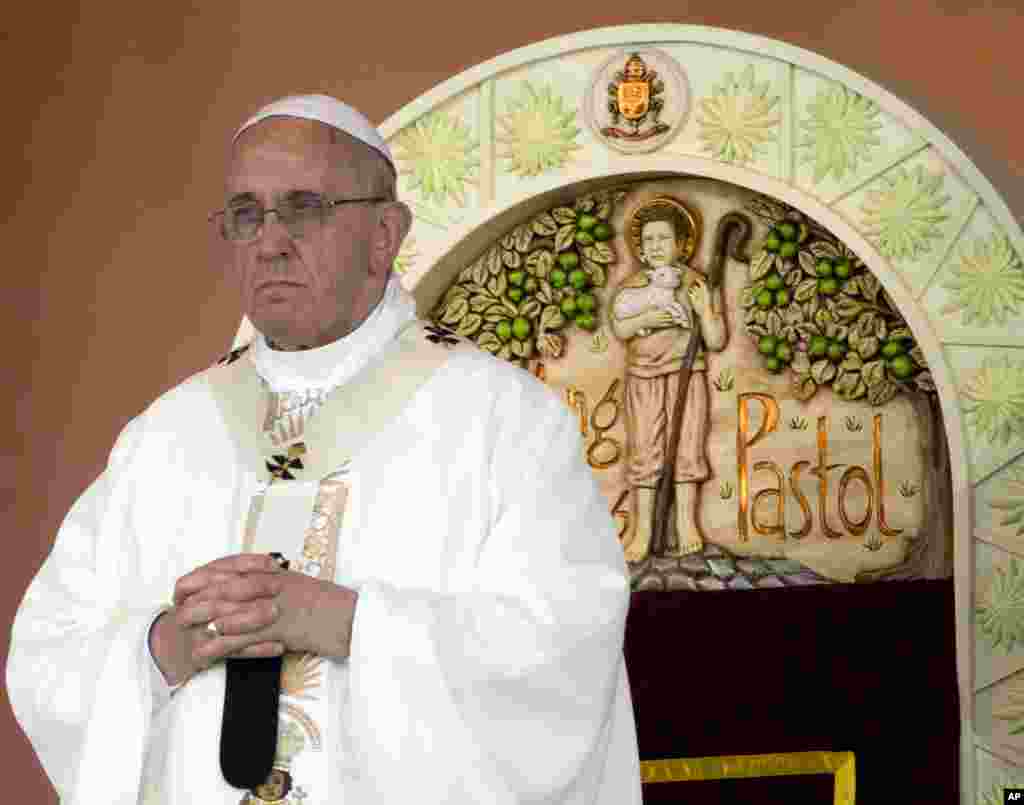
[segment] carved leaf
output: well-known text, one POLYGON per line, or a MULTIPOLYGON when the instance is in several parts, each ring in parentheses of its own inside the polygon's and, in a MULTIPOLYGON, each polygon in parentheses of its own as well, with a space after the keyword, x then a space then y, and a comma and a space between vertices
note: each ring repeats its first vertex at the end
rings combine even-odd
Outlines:
POLYGON ((512 269, 518 269, 522 263, 522 257, 520 253, 516 251, 502 251, 502 261, 507 268, 512 269))
POLYGON ((817 391, 817 385, 810 374, 796 374, 793 379, 792 385, 794 396, 801 401, 806 401, 812 398, 817 391))
POLYGON ((542 237, 554 236, 558 228, 558 224, 552 214, 548 212, 544 212, 533 220, 531 226, 534 233, 542 237))
POLYGON ((514 317, 518 315, 518 306, 506 297, 501 298, 501 304, 507 312, 507 317, 514 317))
POLYGON ((862 313, 857 319, 855 327, 856 332, 862 336, 868 336, 873 334, 874 326, 876 318, 876 314, 870 310, 862 313))
POLYGON ((540 320, 541 329, 546 330, 557 330, 564 326, 565 320, 563 315, 558 307, 554 305, 549 305, 543 309, 540 320))
POLYGON ((597 263, 609 264, 615 261, 615 255, 613 249, 608 243, 598 242, 592 245, 584 247, 582 251, 585 257, 597 263))
POLYGON ((502 272, 503 268, 502 250, 496 246, 488 251, 484 259, 486 264, 487 270, 490 276, 496 276, 502 272))
POLYGON ((835 306, 836 314, 842 321, 849 321, 858 317, 864 309, 862 303, 851 297, 843 296, 835 306))
POLYGON ((870 388, 878 385, 886 381, 885 368, 885 364, 883 360, 876 360, 864 365, 862 372, 864 381, 870 388))
POLYGON ((814 259, 814 255, 805 249, 801 249, 798 256, 800 260, 800 266, 809 277, 813 277, 816 281, 818 278, 818 261, 814 259))
POLYGON ((522 301, 519 306, 519 315, 529 319, 532 319, 540 314, 542 307, 541 302, 535 298, 527 298, 522 301))
POLYGON ((464 337, 469 337, 478 331, 483 323, 483 316, 476 313, 468 313, 461 321, 456 330, 457 335, 464 337))
POLYGON ((471 277, 474 283, 482 286, 488 281, 488 264, 486 258, 482 258, 473 265, 471 277))
POLYGON ((881 406, 893 399, 899 391, 898 386, 892 382, 887 380, 875 386, 868 386, 868 402, 875 406, 881 406))
POLYGON ((487 283, 487 288, 493 296, 499 298, 503 296, 507 289, 507 279, 503 271, 490 279, 487 283))
POLYGON ((836 375, 837 370, 835 366, 827 360, 819 360, 812 365, 811 370, 811 375, 814 381, 819 385, 824 385, 830 382, 836 375))
POLYGON ((525 224, 518 226, 514 232, 514 246, 517 251, 525 254, 528 250, 533 238, 533 231, 531 226, 525 224))
POLYGON ((547 277, 554 263, 554 256, 551 251, 545 249, 541 249, 530 254, 526 261, 526 267, 529 272, 542 279, 547 277))
POLYGON ((860 287, 865 298, 872 303, 876 303, 881 285, 877 278, 870 274, 866 273, 859 275, 860 287))
POLYGON ((817 291, 817 279, 805 279, 799 283, 795 291, 794 296, 797 302, 803 303, 814 297, 817 291))
POLYGON ((492 306, 497 300, 488 294, 479 294, 472 297, 469 301, 470 309, 475 313, 482 313, 492 306))
POLYGON ((604 266, 586 259, 583 262, 584 269, 591 278, 593 286, 599 288, 605 286, 607 281, 607 274, 604 266))
POLYGON ((492 332, 484 332, 479 337, 476 343, 485 350, 493 354, 499 351, 502 346, 500 339, 492 332))
POLYGON ((576 229, 575 222, 561 226, 556 234, 555 247, 556 252, 560 252, 564 251, 573 245, 575 236, 576 229))
POLYGON ((581 212, 588 213, 592 211, 596 205, 596 201, 593 195, 585 195, 587 196, 582 196, 576 199, 575 205, 575 209, 581 212))
POLYGON ((539 289, 535 297, 545 305, 551 304, 553 300, 553 289, 549 282, 545 279, 541 279, 539 283, 539 289))
POLYGON ((842 397, 849 397, 853 392, 856 387, 859 380, 859 375, 855 372, 845 372, 833 383, 833 390, 842 397))
POLYGON ((820 240, 811 244, 809 248, 810 252, 818 259, 826 258, 831 259, 837 259, 840 255, 839 249, 832 243, 824 240, 820 240))
POLYGON ((767 318, 765 323, 770 335, 778 337, 780 334, 783 327, 783 323, 781 315, 777 311, 773 310, 767 314, 767 318))
POLYGON ((877 354, 880 348, 880 340, 874 336, 868 336, 861 339, 856 351, 865 361, 869 360, 877 354))
POLYGON ((751 280, 756 281, 761 279, 771 272, 774 266, 774 255, 766 251, 762 251, 750 262, 749 275, 751 280))
POLYGON ((501 347, 501 348, 497 354, 499 358, 506 360, 510 359, 512 355, 511 347, 507 344, 501 347))
POLYGON ((796 329, 800 335, 807 339, 810 339, 817 335, 821 335, 819 328, 812 322, 807 322, 805 321, 797 325, 796 329))
POLYGON ((613 205, 611 199, 606 197, 600 201, 593 214, 600 220, 605 221, 610 217, 613 205))
POLYGON ((484 320, 489 323, 497 323, 510 317, 504 304, 498 303, 487 310, 484 316, 484 320))
POLYGON ((469 305, 468 300, 464 297, 459 297, 454 299, 447 305, 445 313, 442 319, 442 323, 452 325, 456 324, 469 312, 469 305))
POLYGON ((912 338, 911 330, 907 327, 904 326, 893 329, 890 334, 890 337, 894 339, 908 339, 912 338))
POLYGON ((840 368, 848 372, 855 372, 862 371, 864 363, 860 356, 855 352, 848 352, 843 362, 840 364, 840 368))
POLYGON ((558 207, 552 210, 551 213, 555 221, 560 225, 575 224, 577 216, 576 211, 571 208, 562 206, 564 207, 558 207))

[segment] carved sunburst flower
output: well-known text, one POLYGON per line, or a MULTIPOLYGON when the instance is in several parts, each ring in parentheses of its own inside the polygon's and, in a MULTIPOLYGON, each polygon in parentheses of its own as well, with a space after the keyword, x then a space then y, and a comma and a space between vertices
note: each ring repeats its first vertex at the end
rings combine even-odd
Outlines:
POLYGON ((807 106, 807 118, 800 122, 805 133, 798 145, 806 150, 801 161, 814 165, 813 181, 817 184, 831 173, 837 181, 856 172, 862 160, 866 161, 872 151, 882 143, 876 132, 884 126, 878 119, 879 109, 876 103, 837 83, 819 90, 815 97, 807 106))
POLYGON ((980 325, 1005 324, 1008 317, 1014 318, 1020 315, 1020 306, 1024 299, 1024 269, 1018 256, 1005 235, 996 234, 987 239, 981 237, 974 241, 973 248, 963 247, 960 254, 960 264, 952 269, 952 276, 943 286, 954 293, 956 300, 943 308, 942 313, 963 312, 963 321, 965 325, 975 322, 980 325))
POLYGON ((979 438, 986 437, 991 444, 1005 445, 1015 436, 1024 436, 1024 365, 1012 364, 1008 355, 1001 358, 989 358, 984 361, 981 369, 976 370, 969 378, 962 392, 965 417, 968 426, 979 438))
POLYGON ((944 177, 941 173, 931 175, 920 164, 914 171, 902 167, 882 178, 882 188, 867 193, 862 209, 864 213, 863 232, 877 247, 882 254, 891 259, 915 259, 930 252, 934 241, 943 237, 939 225, 950 217, 944 210, 951 197, 942 193, 944 177))
POLYGON ((699 138, 704 144, 702 149, 722 161, 743 164, 756 158, 763 143, 775 140, 775 130, 781 118, 775 109, 779 102, 779 96, 770 94, 770 82, 756 83, 753 65, 749 65, 740 75, 726 73, 721 84, 715 85, 711 96, 700 100, 700 113, 697 122, 700 129, 699 138))
POLYGON ((1014 556, 1005 568, 997 568, 986 596, 986 601, 976 607, 976 623, 981 634, 985 637, 992 649, 1002 648, 1006 653, 1011 653, 1018 643, 1024 643, 1024 571, 1014 556))
POLYGON ((310 654, 294 654, 290 653, 285 655, 282 663, 281 682, 281 693, 295 698, 315 700, 319 697, 309 692, 320 686, 322 658, 310 654))
POLYGON ((479 159, 476 153, 478 145, 467 125, 453 115, 435 111, 425 115, 398 135, 395 142, 394 155, 399 165, 399 175, 408 176, 410 189, 418 190, 423 200, 443 204, 451 197, 462 207, 466 202, 465 194, 467 186, 476 184, 479 159))
POLYGON ((1005 496, 989 501, 990 508, 1005 512, 999 524, 1001 526, 1014 528, 1017 536, 1024 536, 1024 463, 1009 468, 1002 490, 1005 496))
POLYGON ((1018 735, 1024 732, 1024 685, 1019 681, 1011 684, 1006 693, 1007 703, 998 710, 994 710, 993 714, 996 719, 1008 722, 1008 731, 1010 735, 1018 735))
POLYGON ((505 113, 496 117, 501 131, 495 139, 504 147, 498 153, 499 157, 509 160, 508 171, 523 176, 535 176, 550 170, 562 167, 581 146, 575 140, 581 129, 575 125, 578 112, 568 105, 563 97, 555 94, 549 84, 537 89, 528 81, 523 81, 518 96, 507 99, 505 113))

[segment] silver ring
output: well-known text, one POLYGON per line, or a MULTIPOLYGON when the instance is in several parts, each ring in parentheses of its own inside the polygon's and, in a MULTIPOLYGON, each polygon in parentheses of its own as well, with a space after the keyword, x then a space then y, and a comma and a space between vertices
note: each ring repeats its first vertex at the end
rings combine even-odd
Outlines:
POLYGON ((211 620, 211 621, 207 623, 205 629, 209 633, 214 637, 220 637, 221 633, 215 621, 211 620))

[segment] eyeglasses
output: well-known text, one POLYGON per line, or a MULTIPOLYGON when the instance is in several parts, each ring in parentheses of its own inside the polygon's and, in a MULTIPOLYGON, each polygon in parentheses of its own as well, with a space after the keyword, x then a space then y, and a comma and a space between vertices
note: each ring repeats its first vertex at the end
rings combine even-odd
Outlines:
POLYGON ((211 222, 221 215, 221 234, 226 240, 243 241, 255 239, 262 231, 266 215, 273 212, 292 237, 301 238, 310 234, 323 225, 328 214, 336 207, 345 204, 386 202, 392 200, 384 196, 329 199, 317 193, 302 191, 294 191, 285 195, 274 208, 266 209, 259 201, 248 199, 238 200, 208 216, 211 222))

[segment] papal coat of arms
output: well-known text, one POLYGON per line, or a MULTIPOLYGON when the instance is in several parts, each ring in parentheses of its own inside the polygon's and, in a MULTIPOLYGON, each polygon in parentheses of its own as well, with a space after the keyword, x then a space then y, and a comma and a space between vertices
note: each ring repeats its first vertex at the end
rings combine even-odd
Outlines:
POLYGON ((616 53, 603 64, 593 78, 586 104, 588 120, 594 131, 604 143, 614 149, 627 153, 651 151, 661 147, 681 129, 689 108, 689 91, 685 76, 679 64, 665 52, 652 48, 636 49, 616 53))
POLYGON ((614 80, 608 83, 608 111, 611 117, 612 125, 602 128, 601 133, 606 136, 634 140, 645 140, 667 131, 670 127, 658 119, 664 105, 665 84, 654 69, 649 67, 637 52, 629 57, 623 69, 616 72, 614 80), (626 128, 619 128, 620 121, 625 123, 626 128))

